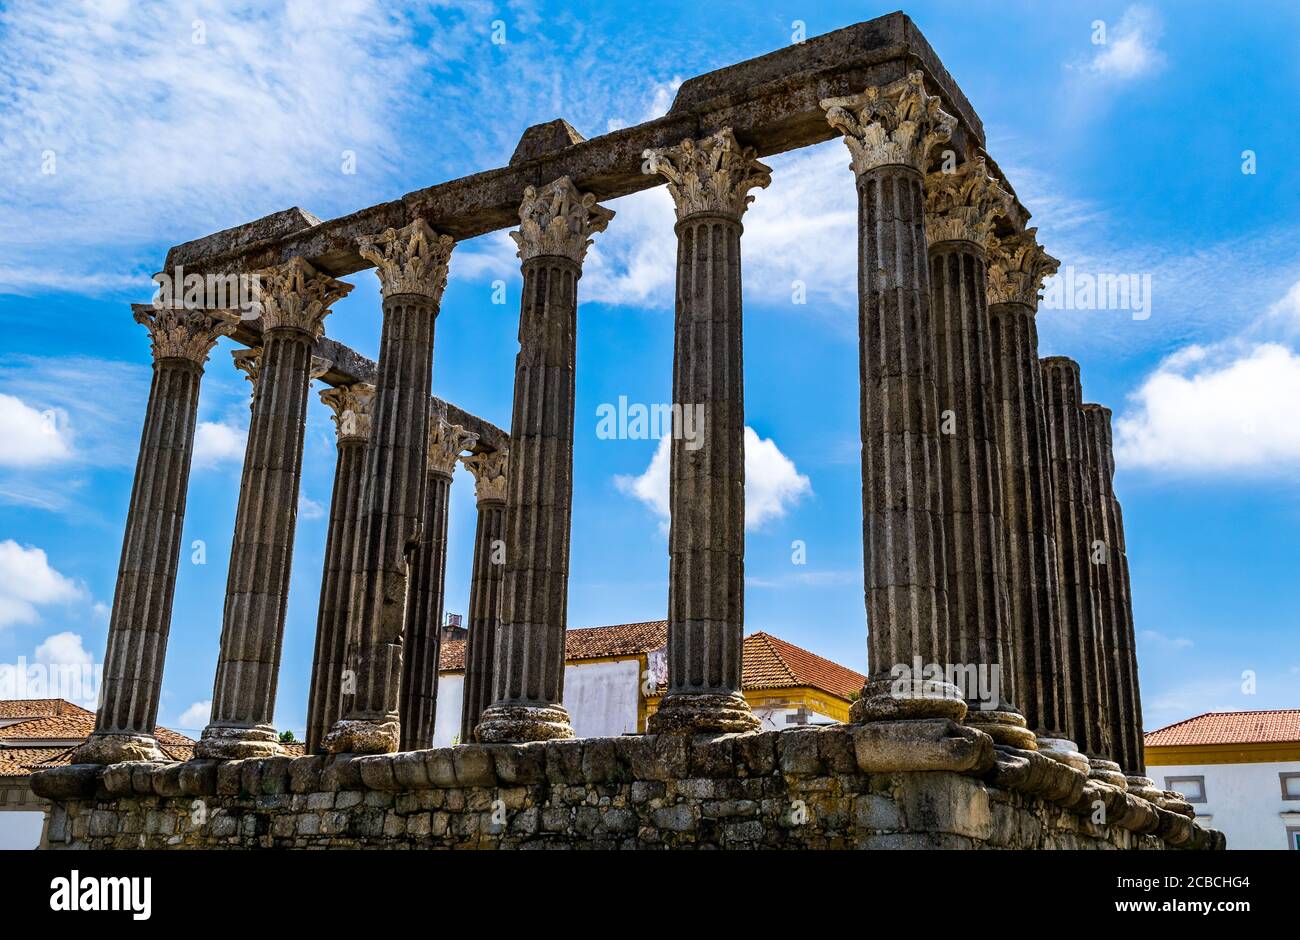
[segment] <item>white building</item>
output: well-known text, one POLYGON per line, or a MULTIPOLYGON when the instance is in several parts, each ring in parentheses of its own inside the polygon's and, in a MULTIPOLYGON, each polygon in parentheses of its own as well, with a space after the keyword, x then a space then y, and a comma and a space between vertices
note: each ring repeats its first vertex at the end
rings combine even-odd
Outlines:
MULTIPOLYGON (((578 737, 611 736, 645 732, 647 718, 657 709, 666 681, 667 621, 657 621, 568 630, 566 638, 566 664, 563 701, 578 737)), ((742 686, 744 694, 767 731, 797 724, 824 724, 847 721, 849 705, 866 679, 860 674, 761 631, 744 637, 742 686)), ((460 640, 444 640, 441 650, 434 747, 459 743, 463 693, 465 643, 460 640)))
POLYGON ((1300 709, 1206 713, 1145 734, 1147 773, 1160 788, 1180 791, 1193 804, 1199 821, 1226 833, 1229 849, 1300 849, 1300 709))

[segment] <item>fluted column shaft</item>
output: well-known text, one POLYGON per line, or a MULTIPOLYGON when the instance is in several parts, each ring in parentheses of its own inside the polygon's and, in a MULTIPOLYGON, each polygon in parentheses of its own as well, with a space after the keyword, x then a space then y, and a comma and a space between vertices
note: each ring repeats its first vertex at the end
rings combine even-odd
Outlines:
POLYGON ((741 217, 752 197, 747 190, 770 183, 770 170, 727 131, 652 153, 652 168, 666 177, 678 216, 675 320, 672 401, 677 413, 670 451, 670 503, 667 692, 648 725, 651 732, 711 733, 743 732, 759 727, 741 690, 743 636, 745 512, 743 333, 741 270, 741 217))
POLYGON ((436 305, 426 296, 410 294, 384 297, 381 348, 376 385, 376 399, 366 471, 366 493, 358 576, 353 601, 358 643, 356 698, 345 719, 371 723, 378 727, 381 740, 353 742, 355 751, 394 750, 399 742, 400 695, 409 562, 421 532, 429 413, 436 305))
POLYGON ((1061 666, 1061 625, 1058 592, 1058 566, 1050 454, 1034 308, 1025 303, 1011 302, 990 305, 996 416, 1003 480, 1006 562, 1013 664, 1016 670, 1017 700, 1031 729, 1045 736, 1062 735, 1066 726, 1061 666))
POLYGON ((504 575, 505 501, 507 457, 503 451, 462 459, 476 477, 477 517, 471 574, 463 692, 462 716, 459 739, 463 743, 469 742, 484 710, 493 703, 492 684, 496 638, 500 620, 500 605, 504 575))
POLYGON ((228 578, 221 644, 213 695, 212 717, 196 752, 207 757, 260 756, 279 752, 273 721, 276 691, 291 568, 314 337, 299 329, 283 328, 265 333, 244 462, 228 578))
POLYGON ((163 758, 154 738, 179 559, 203 362, 217 337, 233 330, 233 325, 202 315, 168 311, 158 314, 152 323, 155 334, 155 361, 126 524, 109 627, 100 702, 93 736, 75 754, 74 762, 102 763, 163 758), (166 346, 161 321, 167 321, 199 342, 187 357, 177 345, 166 346))
POLYGON ((1103 650, 1108 679, 1107 698, 1111 738, 1110 760, 1121 764, 1127 774, 1144 774, 1141 719, 1134 646, 1131 592, 1120 508, 1113 487, 1114 461, 1112 456, 1111 411, 1099 405, 1085 404, 1083 408, 1087 439, 1086 458, 1093 485, 1096 538, 1104 543, 1102 550, 1093 554, 1101 559, 1093 568, 1098 580, 1103 624, 1103 650))
POLYGON ((524 261, 519 352, 516 365, 511 431, 511 462, 505 519, 506 560, 503 580, 501 611, 494 655, 493 705, 540 710, 539 727, 525 719, 529 726, 519 729, 519 741, 540 733, 552 738, 573 736, 562 704, 571 513, 576 319, 576 287, 581 272, 578 264, 564 257, 548 256, 524 261))
POLYGON ((382 753, 395 751, 400 743, 400 707, 409 566, 422 532, 435 326, 454 240, 437 234, 420 218, 404 227, 359 240, 358 251, 375 265, 383 293, 383 319, 366 467, 357 575, 353 585, 350 634, 356 638, 356 690, 344 715, 325 738, 324 748, 333 753, 382 753))
MULTIPOLYGON (((948 661, 992 666, 1010 663, 1004 546, 1002 527, 1002 485, 993 410, 992 363, 986 296, 987 275, 983 247, 969 241, 947 241, 930 246, 931 290, 938 348, 937 399, 941 422, 939 479, 943 490, 946 577, 951 634, 948 661)), ((1001 669, 1001 692, 1005 702, 1015 701, 1014 669, 1001 669)))
POLYGON ((348 634, 351 593, 355 576, 363 502, 363 485, 373 388, 366 385, 335 388, 322 393, 322 398, 333 406, 338 427, 337 458, 328 527, 307 718, 306 745, 307 753, 321 753, 324 736, 342 715, 346 696, 350 696, 355 676, 347 674, 354 666, 348 662, 348 634))
POLYGON ((924 663, 945 663, 949 619, 944 560, 936 377, 936 343, 923 217, 923 185, 920 173, 908 167, 886 166, 858 176, 859 342, 865 570, 870 672, 875 677, 888 674, 894 664, 908 664, 918 655, 924 663))
POLYGON ((1104 758, 1111 751, 1101 642, 1100 597, 1091 557, 1094 525, 1092 488, 1085 465, 1085 437, 1078 364, 1064 356, 1041 359, 1054 492, 1062 629, 1062 660, 1068 736, 1089 756, 1104 758))
POLYGON ((482 714, 474 736, 485 742, 514 742, 574 737, 563 699, 571 513, 577 302, 577 285, 591 233, 604 230, 614 213, 596 205, 594 195, 579 193, 567 176, 539 188, 527 187, 520 207, 520 230, 511 233, 519 247, 523 279, 505 511, 505 563, 499 624, 495 639, 491 704, 482 714))
POLYGON ((407 599, 406 640, 403 661, 401 713, 401 749, 405 751, 432 747, 437 697, 438 668, 444 600, 449 496, 452 474, 443 470, 430 468, 425 477, 424 511, 419 542, 413 555, 407 599))

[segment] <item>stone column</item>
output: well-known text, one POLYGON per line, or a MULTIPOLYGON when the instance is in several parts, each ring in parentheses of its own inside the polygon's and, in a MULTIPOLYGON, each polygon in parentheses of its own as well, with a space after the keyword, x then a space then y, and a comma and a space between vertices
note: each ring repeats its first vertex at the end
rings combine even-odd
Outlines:
POLYGON ((128 512, 108 634, 100 702, 92 735, 73 754, 73 763, 104 763, 164 759, 154 737, 180 550, 201 377, 210 352, 219 337, 232 333, 237 322, 232 315, 169 308, 136 311, 135 319, 149 329, 152 339, 153 373, 128 512))
POLYGON ((421 218, 402 228, 359 240, 358 249, 376 268, 383 292, 383 322, 370 443, 367 453, 365 505, 352 612, 353 631, 357 639, 356 691, 351 707, 325 738, 324 747, 332 753, 384 753, 396 750, 400 742, 400 694, 409 561, 421 534, 435 324, 445 283, 453 239, 436 234, 421 218))
POLYGON ((850 713, 853 721, 943 717, 961 721, 967 710, 958 687, 925 667, 944 668, 949 623, 945 577, 936 388, 936 339, 930 304, 930 283, 924 222, 924 174, 932 147, 949 139, 956 120, 941 110, 938 98, 925 93, 922 73, 915 72, 885 87, 869 87, 861 94, 821 101, 829 124, 843 133, 857 182, 859 209, 859 332, 865 577, 870 676, 850 713))
POLYGON ((770 169, 756 160, 754 150, 742 148, 729 129, 699 141, 684 140, 679 146, 646 152, 650 170, 665 177, 676 208, 678 245, 673 384, 673 408, 692 413, 699 436, 687 440, 678 423, 671 442, 670 485, 668 687, 661 705, 648 723, 650 733, 728 733, 754 730, 760 725, 741 692, 744 584, 744 417, 742 340, 741 217, 753 198, 749 189, 770 185, 770 169))
POLYGON ((1105 630, 1103 637, 1106 667, 1108 672, 1108 699, 1112 745, 1111 760, 1121 765, 1127 774, 1142 776, 1145 771, 1140 699, 1135 651, 1131 590, 1120 504, 1114 493, 1113 482, 1115 468, 1111 424, 1112 410, 1096 404, 1084 404, 1083 409, 1088 444, 1086 451, 1094 489, 1094 508, 1098 537, 1105 545, 1100 551, 1094 552, 1094 572, 1098 577, 1105 630))
POLYGON ((211 719, 194 751, 201 758, 232 759, 273 755, 280 751, 273 717, 296 524, 307 401, 313 369, 313 349, 331 305, 350 291, 352 286, 320 273, 301 258, 261 273, 263 344, 259 361, 230 561, 221 642, 214 688, 211 719))
POLYGON ((506 518, 506 556, 501 613, 494 657, 493 703, 483 713, 474 735, 483 742, 515 742, 573 737, 573 731, 562 702, 567 614, 567 585, 571 514, 577 286, 590 235, 605 229, 614 213, 596 204, 594 195, 580 193, 567 176, 539 189, 527 187, 520 210, 520 230, 512 233, 522 262, 523 284, 511 430, 512 467, 508 479, 506 518))
POLYGON ((1017 698, 1029 727, 1041 738, 1060 738, 1067 726, 1063 708, 1056 532, 1049 446, 1035 315, 1043 279, 1055 272, 1060 262, 1048 256, 1036 240, 1036 228, 1015 236, 989 243, 989 314, 992 342, 995 415, 1002 475, 1004 534, 1010 620, 1011 660, 1016 672, 1017 698))
POLYGON ((435 414, 429 421, 428 460, 425 482, 424 513, 421 523, 421 536, 414 552, 407 595, 406 636, 403 656, 401 750, 407 751, 432 748, 437 699, 439 655, 444 601, 449 492, 455 464, 461 452, 472 447, 477 442, 477 436, 435 414))
POLYGON ((1002 510, 1002 479, 994 414, 993 361, 987 306, 986 248, 997 218, 1008 214, 1013 200, 989 175, 983 157, 966 160, 955 172, 932 172, 926 180, 926 227, 929 250, 932 312, 937 340, 936 384, 940 426, 940 466, 938 476, 942 491, 946 578, 950 629, 947 662, 962 666, 968 710, 966 722, 987 732, 1000 744, 1033 750, 1035 740, 1015 702, 1016 693, 1010 645, 1002 510))
POLYGON ((1100 648, 1099 594, 1092 560, 1092 533, 1096 531, 1092 516, 1093 498, 1084 460, 1085 437, 1078 363, 1064 356, 1041 359, 1056 518, 1059 596, 1062 622, 1062 658, 1067 736, 1089 757, 1105 758, 1111 744, 1106 714, 1105 677, 1100 648))
POLYGON ((492 704, 492 683, 496 635, 500 620, 500 602, 505 560, 504 544, 508 451, 493 451, 460 458, 475 479, 478 514, 472 565, 461 728, 459 738, 461 743, 469 743, 483 711, 492 704))
POLYGON ((366 450, 371 421, 375 387, 364 382, 322 390, 320 399, 332 409, 337 435, 337 457, 328 529, 307 717, 306 752, 321 753, 324 736, 342 715, 345 695, 349 695, 355 681, 354 664, 348 663, 348 620, 363 506, 362 497, 366 450))

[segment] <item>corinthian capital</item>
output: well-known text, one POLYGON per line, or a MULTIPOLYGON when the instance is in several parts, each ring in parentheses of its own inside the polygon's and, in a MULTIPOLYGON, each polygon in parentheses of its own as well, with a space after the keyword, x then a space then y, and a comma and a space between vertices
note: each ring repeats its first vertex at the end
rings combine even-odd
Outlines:
POLYGON ((361 255, 375 265, 384 297, 410 294, 421 295, 439 303, 446 284, 448 263, 455 243, 451 236, 439 235, 422 219, 417 219, 400 229, 387 229, 381 235, 358 238, 358 249, 361 255))
POLYGON ((442 416, 434 415, 430 417, 428 436, 428 465, 430 470, 449 475, 454 471, 455 464, 461 452, 474 446, 478 439, 477 433, 466 431, 463 427, 449 423, 442 416))
POLYGON ((949 140, 956 125, 956 119, 941 109, 939 97, 926 94, 922 72, 916 71, 886 86, 869 86, 860 94, 820 100, 828 122, 842 133, 851 155, 851 167, 857 176, 881 166, 904 165, 924 174, 930 152, 935 145, 949 140))
POLYGON ((476 487, 476 497, 479 502, 490 500, 505 502, 508 467, 508 450, 500 450, 461 457, 461 462, 474 476, 476 487))
POLYGON ((255 392, 260 373, 262 347, 253 347, 232 350, 233 365, 240 371, 244 373, 246 378, 253 386, 255 392))
POLYGON ((283 264, 260 272, 258 294, 261 305, 264 331, 287 329, 300 330, 318 339, 323 332, 323 321, 333 303, 345 296, 352 290, 352 285, 319 272, 308 262, 300 257, 283 264))
POLYGON ((532 186, 526 187, 519 211, 520 229, 509 234, 518 246, 518 257, 524 261, 543 256, 563 256, 581 265, 591 242, 591 235, 605 230, 615 213, 597 204, 594 194, 579 192, 567 175, 539 189, 532 186))
POLYGON ((644 151, 649 170, 668 179, 667 187, 674 200, 679 221, 693 215, 702 214, 723 215, 739 219, 755 197, 747 193, 754 187, 765 188, 771 183, 771 169, 758 161, 754 148, 741 148, 732 131, 728 128, 698 141, 685 139, 678 146, 644 151))
POLYGON ((365 383, 354 383, 321 390, 320 398, 333 412, 332 417, 335 423, 338 443, 350 440, 366 441, 369 437, 375 392, 375 386, 365 383))
POLYGON ((1021 303, 1033 309, 1037 307, 1039 294, 1045 278, 1056 273, 1060 262, 1048 254, 1036 240, 1036 228, 1029 228, 1021 233, 1004 239, 992 237, 988 244, 988 303, 1021 303))
POLYGON ((156 362, 165 359, 185 359, 200 365, 204 364, 218 339, 233 333, 238 323, 238 315, 228 311, 209 311, 139 305, 133 311, 133 318, 149 330, 153 355, 156 362))
POLYGON ((965 240, 986 248, 997 217, 1005 215, 1010 211, 1012 198, 988 173, 984 157, 978 157, 968 161, 951 173, 937 172, 928 175, 925 184, 925 224, 928 242, 932 246, 945 241, 965 240))

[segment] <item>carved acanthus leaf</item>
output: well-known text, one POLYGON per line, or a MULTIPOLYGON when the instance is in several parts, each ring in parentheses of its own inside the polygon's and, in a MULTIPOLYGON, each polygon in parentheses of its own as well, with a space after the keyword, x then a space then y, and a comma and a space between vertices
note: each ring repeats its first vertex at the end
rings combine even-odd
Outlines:
POLYGON ((928 175, 925 184, 925 224, 928 243, 932 246, 946 241, 965 240, 986 248, 991 236, 996 219, 1011 212, 1013 197, 989 175, 985 159, 981 156, 962 164, 953 172, 936 172, 928 175))
POLYGON ((438 304, 446 285, 448 264, 455 242, 450 236, 439 235, 422 219, 417 219, 399 230, 391 228, 376 236, 358 238, 358 252, 374 265, 385 297, 410 294, 426 296, 438 304))
POLYGON ((133 318, 149 330, 154 359, 185 359, 200 365, 204 364, 218 339, 232 334, 239 323, 238 314, 232 311, 209 311, 167 307, 135 308, 133 318))
POLYGON ((244 373, 246 378, 253 386, 254 395, 260 375, 262 347, 251 347, 232 350, 233 363, 237 370, 244 373))
POLYGON ((451 424, 439 415, 434 415, 430 417, 428 437, 428 465, 430 470, 449 475, 453 472, 458 458, 462 452, 471 448, 477 443, 478 434, 464 430, 463 426, 451 424))
POLYGON ((757 160, 755 149, 741 147, 730 128, 697 141, 685 139, 678 146, 643 151, 650 171, 664 176, 668 181, 667 187, 674 200, 679 221, 693 215, 702 214, 724 215, 739 219, 755 197, 747 192, 754 187, 765 188, 771 183, 771 169, 757 160))
POLYGON ((955 118, 942 110, 940 99, 925 92, 923 73, 916 71, 886 86, 869 86, 861 94, 823 99, 820 103, 830 124, 842 132, 851 156, 851 169, 859 175, 882 166, 904 165, 924 174, 932 147, 950 139, 957 123, 955 118))
POLYGON ((375 387, 367 383, 354 383, 321 390, 320 399, 332 409, 339 444, 348 440, 369 440, 372 412, 375 395, 375 387))
POLYGON ((261 307, 264 332, 279 329, 293 329, 305 332, 318 339, 323 334, 323 321, 333 303, 345 296, 353 289, 352 285, 319 272, 308 262, 299 257, 284 264, 258 272, 258 299, 261 307))
POLYGON ((1019 303, 1036 309, 1044 280, 1058 271, 1060 262, 1048 254, 1036 239, 1037 228, 1029 228, 1021 233, 1002 239, 991 237, 988 244, 988 303, 1019 303))
POLYGON ((476 497, 479 502, 490 500, 505 502, 506 496, 508 465, 508 450, 499 450, 460 457, 461 461, 474 477, 476 485, 476 497))
POLYGON ((579 192, 567 175, 539 189, 532 186, 526 188, 519 212, 520 229, 509 234, 518 246, 518 257, 524 261, 543 256, 563 256, 581 265, 591 241, 591 235, 605 230, 615 213, 597 204, 594 194, 579 192))

